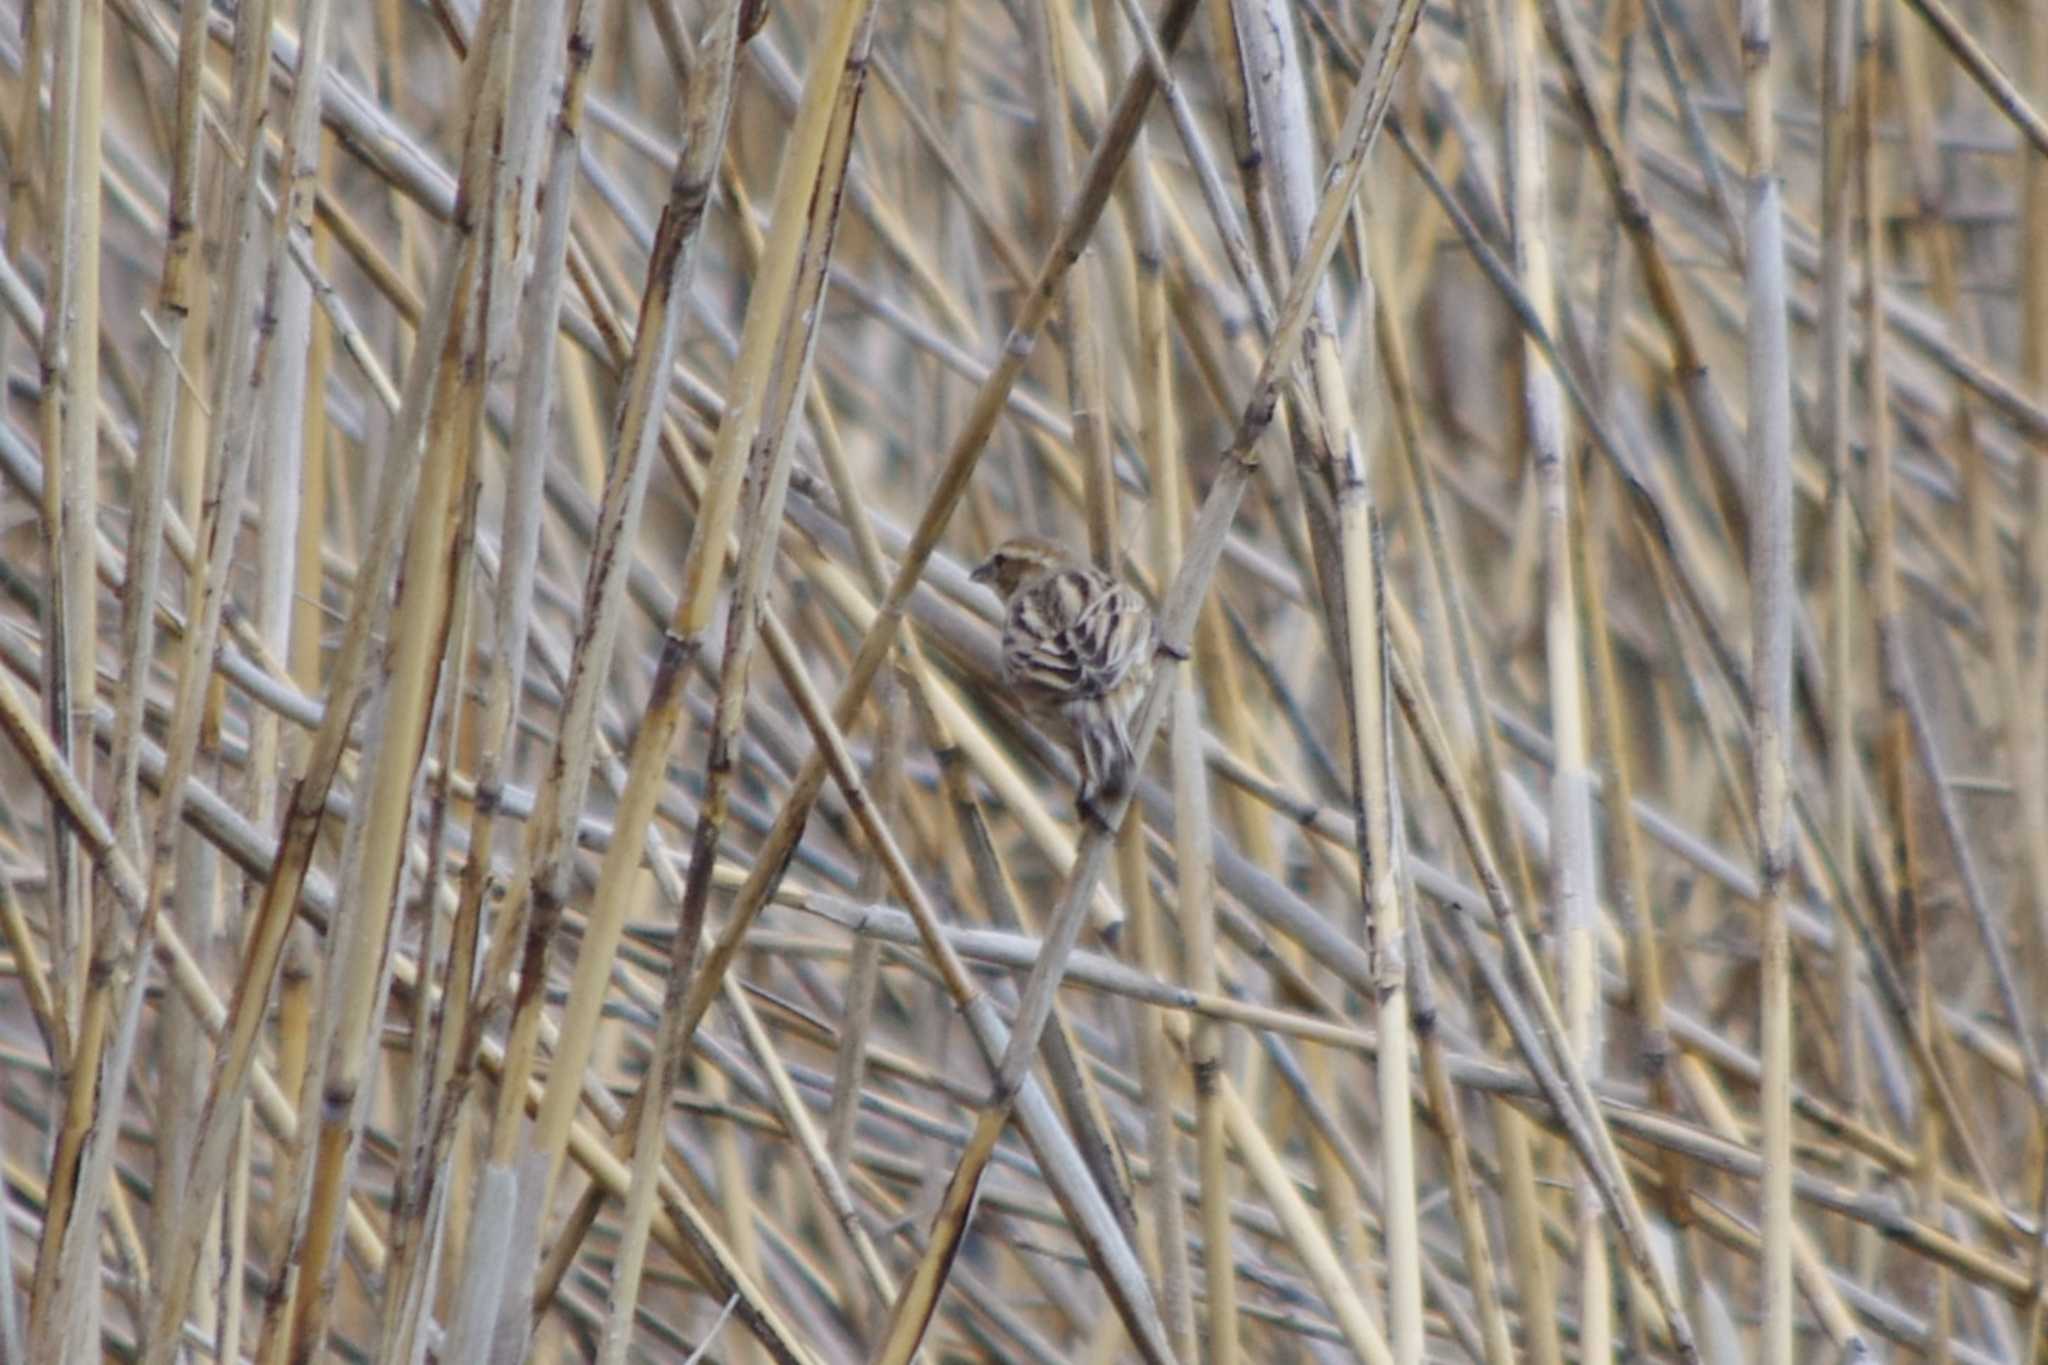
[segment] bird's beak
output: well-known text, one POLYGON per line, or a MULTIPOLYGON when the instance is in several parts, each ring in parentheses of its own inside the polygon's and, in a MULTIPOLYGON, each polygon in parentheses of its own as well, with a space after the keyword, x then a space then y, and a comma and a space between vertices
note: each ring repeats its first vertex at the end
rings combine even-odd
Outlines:
POLYGON ((975 583, 986 584, 992 580, 994 561, 990 559, 983 562, 970 572, 970 581, 975 583))

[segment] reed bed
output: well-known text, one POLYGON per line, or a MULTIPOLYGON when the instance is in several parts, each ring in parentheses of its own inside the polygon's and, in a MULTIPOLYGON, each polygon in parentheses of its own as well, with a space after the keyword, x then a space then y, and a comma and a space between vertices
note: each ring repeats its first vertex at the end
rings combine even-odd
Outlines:
POLYGON ((446 0, 12 1, 0 23, 0 1151, 0 1360, 1469 1361, 2048 1361, 2048 715, 2048 7, 2005 0, 1011 0, 446 0), (997 541, 1055 536, 1148 594, 1161 632, 1133 789, 1083 819, 1069 756, 1002 684, 997 601, 967 573, 997 541))

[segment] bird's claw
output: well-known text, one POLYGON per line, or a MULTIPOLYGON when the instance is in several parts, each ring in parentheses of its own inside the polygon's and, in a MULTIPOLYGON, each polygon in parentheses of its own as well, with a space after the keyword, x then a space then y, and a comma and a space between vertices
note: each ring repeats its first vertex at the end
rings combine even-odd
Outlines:
POLYGON ((1161 636, 1157 642, 1157 652, 1178 662, 1185 663, 1191 658, 1191 650, 1187 647, 1172 642, 1161 636))

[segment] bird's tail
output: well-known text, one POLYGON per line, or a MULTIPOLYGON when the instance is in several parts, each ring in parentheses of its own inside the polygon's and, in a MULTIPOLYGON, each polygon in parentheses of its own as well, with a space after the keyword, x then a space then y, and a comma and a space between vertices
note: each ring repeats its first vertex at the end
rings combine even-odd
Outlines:
POLYGON ((1135 761, 1131 743, 1123 717, 1112 714, 1101 714, 1109 709, 1100 707, 1091 722, 1078 726, 1081 778, 1077 801, 1081 808, 1099 818, 1106 815, 1106 807, 1127 792, 1134 775, 1135 761))

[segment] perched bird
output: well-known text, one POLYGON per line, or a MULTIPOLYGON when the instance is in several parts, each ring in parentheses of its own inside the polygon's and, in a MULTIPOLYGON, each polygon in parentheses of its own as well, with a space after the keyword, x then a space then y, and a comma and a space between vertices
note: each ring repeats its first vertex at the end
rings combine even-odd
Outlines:
POLYGON ((1153 616, 1142 596, 1116 578, 1075 558, 1063 545, 1035 537, 1019 537, 1003 542, 971 573, 972 580, 990 585, 1006 602, 1002 650, 1003 678, 1029 710, 1063 723, 1081 775, 1076 805, 1098 823, 1105 823, 1104 805, 1123 795, 1136 773, 1130 728, 1151 680, 1156 639, 1153 616))

